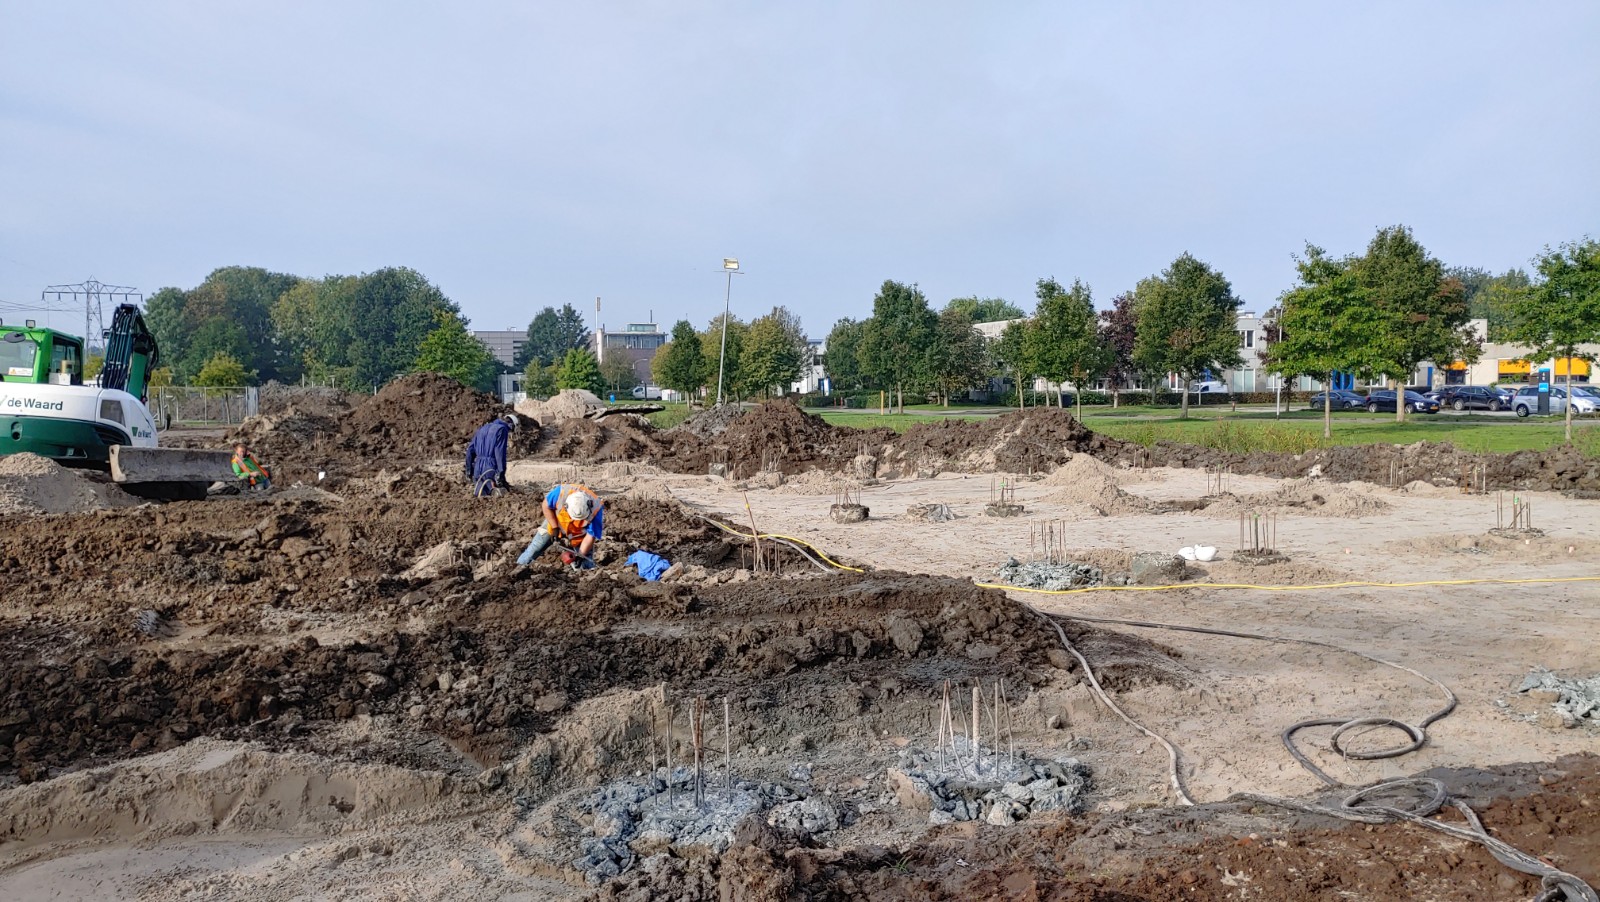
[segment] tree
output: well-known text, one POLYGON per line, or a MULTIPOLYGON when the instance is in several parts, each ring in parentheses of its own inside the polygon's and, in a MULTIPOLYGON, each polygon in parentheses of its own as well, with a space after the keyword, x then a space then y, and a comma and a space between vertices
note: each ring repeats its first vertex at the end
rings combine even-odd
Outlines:
POLYGON ((631 358, 622 353, 611 353, 600 364, 600 373, 607 389, 616 392, 628 392, 640 383, 631 358))
POLYGON ((1136 339, 1137 318, 1134 292, 1124 292, 1113 299, 1112 308, 1100 312, 1100 342, 1110 353, 1105 372, 1112 389, 1113 407, 1119 406, 1121 384, 1139 374, 1133 355, 1136 339))
POLYGON ((769 314, 753 320, 743 339, 739 361, 741 384, 752 393, 759 392, 768 397, 775 386, 779 392, 799 379, 807 348, 807 341, 798 317, 782 306, 777 306, 769 314))
POLYGON ((1239 366, 1241 358, 1236 326, 1240 302, 1222 274, 1185 251, 1160 276, 1143 279, 1136 289, 1137 326, 1134 359, 1147 372, 1177 374, 1184 381, 1180 418, 1188 419, 1189 381, 1206 370, 1239 366))
POLYGON ((517 350, 516 365, 524 368, 533 357, 544 360, 562 360, 568 350, 585 347, 590 344, 591 334, 584 324, 582 316, 569 302, 558 311, 549 305, 540 311, 529 324, 524 344, 517 350))
POLYGON ((1463 284, 1445 276, 1443 265, 1419 244, 1405 225, 1380 229, 1362 256, 1351 261, 1350 271, 1370 302, 1385 317, 1385 328, 1373 337, 1383 362, 1378 371, 1396 381, 1396 422, 1405 421, 1404 390, 1409 377, 1421 361, 1475 360, 1481 346, 1466 328, 1468 315, 1463 284))
POLYGON ((834 391, 858 391, 868 386, 858 358, 858 351, 864 331, 864 323, 848 318, 842 318, 835 323, 826 338, 823 364, 834 391))
POLYGON ((1053 279, 1040 279, 1037 284, 1038 303, 1035 314, 1028 326, 1029 355, 1039 375, 1057 384, 1058 405, 1062 402, 1060 386, 1070 380, 1074 384, 1077 413, 1081 419, 1081 399, 1084 382, 1104 371, 1111 357, 1101 343, 1090 289, 1075 279, 1070 290, 1065 290, 1053 279))
POLYGON ((672 328, 670 341, 657 352, 652 362, 652 372, 657 383, 682 394, 687 403, 704 383, 705 361, 699 336, 687 320, 679 320, 672 328))
POLYGON ((974 323, 964 311, 947 306, 938 316, 928 357, 927 368, 933 385, 940 393, 944 406, 948 407, 951 393, 968 389, 982 381, 986 373, 986 350, 983 337, 974 327, 974 323))
POLYGON ((180 323, 191 339, 181 355, 172 359, 181 373, 192 374, 218 353, 229 353, 237 357, 244 369, 258 371, 268 379, 280 378, 286 359, 273 330, 271 310, 280 297, 301 280, 297 276, 272 272, 259 267, 229 266, 213 270, 201 284, 185 293, 180 323))
POLYGON ((205 362, 193 381, 195 385, 206 387, 234 387, 252 384, 256 381, 256 373, 246 370, 238 359, 226 353, 218 353, 205 362))
POLYGON ((529 398, 548 399, 559 391, 557 383, 557 365, 547 364, 537 358, 533 358, 524 367, 524 392, 529 398))
POLYGON ((586 348, 574 348, 567 351, 556 374, 556 384, 559 389, 582 389, 598 394, 604 391, 604 381, 594 354, 586 348))
POLYGON ((945 304, 944 310, 964 313, 972 323, 996 322, 1023 318, 1025 314, 1020 308, 1002 299, 983 299, 975 297, 955 298, 945 304))
POLYGON ((874 300, 874 315, 866 322, 858 353, 858 359, 864 372, 884 386, 895 388, 898 411, 903 413, 905 386, 921 384, 927 376, 927 352, 933 340, 937 319, 928 306, 927 299, 915 284, 909 286, 886 279, 874 300))
POLYGON ((1026 321, 1018 320, 1007 325, 999 337, 991 343, 991 353, 1002 370, 1010 369, 1014 374, 1020 409, 1025 406, 1026 386, 1037 374, 1032 361, 1029 327, 1026 321))
POLYGON ((1567 360, 1566 389, 1565 440, 1572 441, 1572 359, 1580 359, 1593 363, 1596 359, 1595 353, 1581 346, 1600 343, 1600 242, 1586 238, 1581 241, 1567 243, 1554 250, 1548 247, 1534 262, 1537 278, 1531 286, 1514 294, 1508 312, 1510 316, 1509 331, 1511 339, 1530 348, 1530 359, 1563 358, 1567 360))
POLYGON ((1322 248, 1307 244, 1305 255, 1295 263, 1301 282, 1281 296, 1279 306, 1267 314, 1269 339, 1262 352, 1266 370, 1287 378, 1307 374, 1324 382, 1324 438, 1331 438, 1331 391, 1336 373, 1348 373, 1368 378, 1385 364, 1378 350, 1387 321, 1372 303, 1352 272, 1352 259, 1331 259, 1322 248))
POLYGON ((470 387, 482 390, 491 390, 494 377, 498 369, 493 353, 480 341, 470 334, 463 319, 452 311, 442 309, 435 312, 436 327, 421 340, 414 367, 414 371, 439 373, 470 387))
POLYGON ((187 332, 184 325, 183 314, 185 299, 184 292, 174 287, 164 287, 146 299, 143 316, 147 325, 156 341, 163 361, 175 369, 178 361, 183 360, 187 352, 187 332))
POLYGON ((87 355, 83 363, 81 376, 85 383, 90 383, 100 375, 104 366, 104 355, 100 353, 92 353, 87 355))
POLYGON ((743 341, 749 326, 734 316, 727 314, 718 314, 710 322, 705 332, 699 333, 706 369, 703 383, 716 388, 718 397, 726 390, 730 396, 742 397, 743 382, 738 373, 743 341), (725 316, 727 321, 724 352, 724 334, 723 325, 725 316))

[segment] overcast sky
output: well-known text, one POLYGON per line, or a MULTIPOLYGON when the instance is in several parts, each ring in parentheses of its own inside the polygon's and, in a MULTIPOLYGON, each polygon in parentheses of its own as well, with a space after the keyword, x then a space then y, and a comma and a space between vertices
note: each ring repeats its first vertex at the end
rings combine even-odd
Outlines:
POLYGON ((375 2, 60 3, 0 1, 0 303, 36 304, 45 285, 94 279, 141 288, 194 287, 213 268, 238 263, 314 277, 409 265, 441 287, 480 329, 523 327, 539 307, 570 302, 588 314, 602 295, 602 321, 708 319, 723 305, 722 257, 738 256, 748 273, 733 279, 733 308, 747 319, 783 303, 820 337, 839 316, 865 316, 883 279, 918 283, 936 306, 958 296, 1003 297, 1030 309, 1037 278, 1084 279, 1101 305, 1187 250, 1222 270, 1250 309, 1263 310, 1293 281, 1292 256, 1309 240, 1337 253, 1360 250, 1378 226, 1404 222, 1444 262, 1498 270, 1524 265, 1542 246, 1600 232, 1600 4, 1590 2, 1067 3, 817 2, 457 3, 375 2))

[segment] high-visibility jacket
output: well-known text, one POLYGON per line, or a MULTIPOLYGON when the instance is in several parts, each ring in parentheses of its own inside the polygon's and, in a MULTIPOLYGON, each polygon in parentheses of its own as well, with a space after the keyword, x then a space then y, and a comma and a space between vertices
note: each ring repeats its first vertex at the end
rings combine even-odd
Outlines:
POLYGON ((237 478, 248 478, 252 485, 257 478, 270 478, 268 471, 247 452, 242 456, 236 453, 232 458, 232 468, 237 478))
POLYGON ((577 543, 586 534, 598 541, 603 537, 603 504, 593 492, 583 485, 570 485, 558 484, 550 489, 545 498, 545 503, 549 505, 555 514, 561 537, 570 543, 577 543), (566 510, 566 500, 574 492, 581 492, 590 496, 593 501, 593 513, 588 521, 575 521, 566 510))

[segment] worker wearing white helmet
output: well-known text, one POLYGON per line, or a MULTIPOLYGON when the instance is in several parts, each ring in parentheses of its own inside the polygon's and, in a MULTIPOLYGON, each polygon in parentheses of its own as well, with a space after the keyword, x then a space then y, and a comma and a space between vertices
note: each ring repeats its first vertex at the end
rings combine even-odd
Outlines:
POLYGON ((559 539, 563 547, 563 556, 574 570, 592 568, 595 543, 603 537, 603 503, 590 489, 580 484, 557 484, 545 495, 541 507, 545 522, 516 562, 520 565, 527 566, 551 545, 553 540, 559 539))

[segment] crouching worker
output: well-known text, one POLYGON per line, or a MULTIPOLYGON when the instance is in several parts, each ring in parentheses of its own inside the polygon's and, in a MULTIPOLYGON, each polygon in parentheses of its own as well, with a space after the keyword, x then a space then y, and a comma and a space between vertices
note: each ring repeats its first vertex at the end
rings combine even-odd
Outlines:
POLYGON ((557 484, 545 495, 541 505, 544 521, 531 542, 517 560, 518 565, 527 566, 558 539, 564 547, 575 550, 577 556, 568 555, 573 570, 594 568, 593 556, 596 542, 603 536, 603 505, 596 495, 585 486, 557 484))
POLYGON ((243 443, 236 443, 233 449, 232 468, 237 479, 246 480, 250 489, 266 491, 270 490, 270 474, 253 456, 243 443))
POLYGON ((516 429, 519 421, 515 415, 508 414, 489 421, 476 431, 466 451, 463 475, 473 484, 475 494, 479 497, 491 496, 497 490, 507 489, 506 473, 509 438, 516 429))

